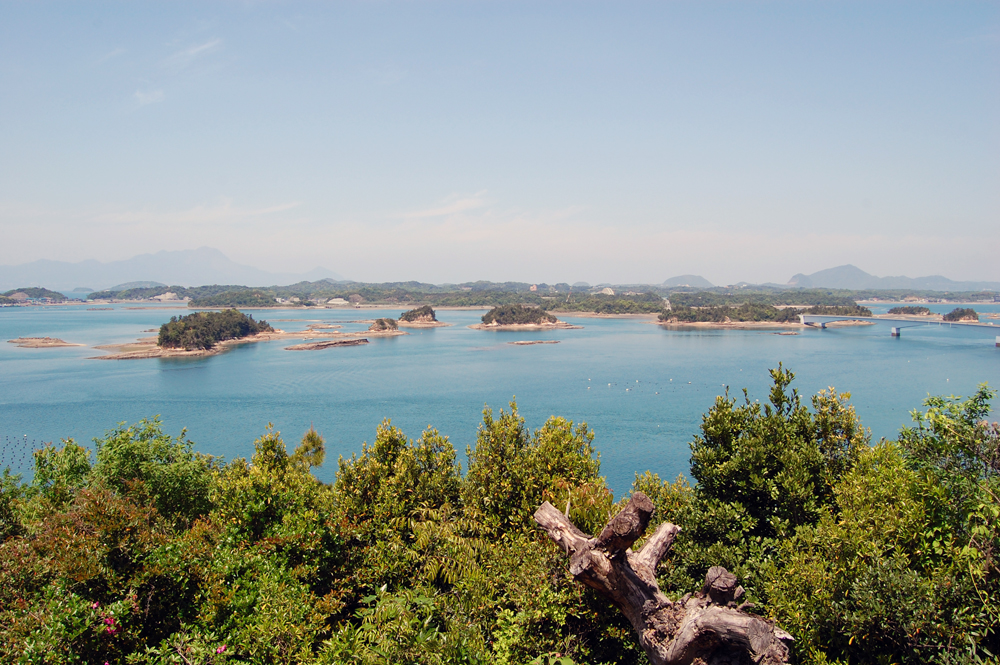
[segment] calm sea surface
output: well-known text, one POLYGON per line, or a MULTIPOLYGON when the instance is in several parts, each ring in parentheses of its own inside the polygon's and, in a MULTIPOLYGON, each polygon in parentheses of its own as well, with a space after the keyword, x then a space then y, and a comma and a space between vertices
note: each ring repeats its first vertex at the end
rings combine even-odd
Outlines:
MULTIPOLYGON (((132 341, 184 310, 115 307, 110 311, 88 311, 87 306, 0 308, 0 341, 24 336, 51 336, 88 346, 50 349, 26 349, 0 342, 0 466, 29 472, 31 446, 68 437, 87 443, 118 423, 159 415, 171 435, 185 427, 197 450, 230 458, 252 455, 253 441, 271 421, 292 447, 311 424, 327 439, 327 462, 316 474, 327 482, 334 478, 337 457, 359 451, 362 442, 373 440, 377 423, 387 417, 414 439, 430 424, 449 436, 463 459, 466 446, 473 444, 484 404, 498 411, 516 395, 518 407, 532 429, 554 414, 591 425, 609 484, 618 495, 628 490, 636 472, 651 470, 668 479, 688 471, 689 441, 717 395, 747 388, 752 399, 766 400, 769 381, 767 370, 781 362, 796 373, 795 385, 806 397, 829 385, 850 393, 864 424, 878 437, 893 437, 928 394, 969 395, 982 381, 1000 388, 1000 349, 994 346, 999 329, 935 326, 907 328, 899 339, 889 337, 889 324, 805 331, 793 336, 761 331, 675 331, 635 320, 562 317, 583 329, 519 333, 469 330, 483 311, 438 311, 438 317, 453 327, 409 331, 411 335, 371 340, 370 345, 311 352, 288 352, 282 342, 245 344, 217 356, 196 359, 92 360, 95 345, 132 341), (556 339, 560 344, 513 346, 508 341, 556 339)), ((345 331, 367 329, 356 319, 399 315, 401 310, 272 310, 252 312, 286 330, 300 330, 313 321, 342 324, 345 331)), ((980 313, 1000 313, 1000 306, 975 306, 980 313)), ((936 312, 950 311, 951 306, 931 306, 936 312)))

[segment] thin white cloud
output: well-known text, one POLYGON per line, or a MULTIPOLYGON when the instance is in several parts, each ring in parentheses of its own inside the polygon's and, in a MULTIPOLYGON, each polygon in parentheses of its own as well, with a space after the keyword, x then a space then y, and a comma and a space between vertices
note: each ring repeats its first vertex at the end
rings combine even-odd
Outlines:
POLYGON ((102 56, 97 59, 95 64, 102 64, 121 55, 123 55, 126 51, 126 49, 119 47, 109 52, 102 56))
POLYGON ((236 205, 232 199, 224 198, 219 203, 212 205, 201 204, 184 210, 175 211, 148 209, 129 209, 98 213, 89 216, 92 222, 115 225, 148 225, 157 226, 164 224, 187 226, 221 225, 226 226, 241 224, 253 219, 287 211, 299 206, 300 202, 291 202, 263 207, 244 207, 236 205))
POLYGON ((189 47, 176 52, 164 59, 163 64, 166 68, 176 72, 181 70, 189 66, 199 58, 217 50, 221 47, 223 39, 216 38, 206 42, 189 47))
POLYGON ((415 219, 443 217, 484 207, 487 203, 485 196, 486 192, 482 191, 473 195, 464 197, 454 194, 448 197, 439 205, 431 208, 407 212, 401 216, 405 219, 415 219))
POLYGON ((136 90, 134 97, 140 106, 161 102, 166 98, 163 90, 136 90))

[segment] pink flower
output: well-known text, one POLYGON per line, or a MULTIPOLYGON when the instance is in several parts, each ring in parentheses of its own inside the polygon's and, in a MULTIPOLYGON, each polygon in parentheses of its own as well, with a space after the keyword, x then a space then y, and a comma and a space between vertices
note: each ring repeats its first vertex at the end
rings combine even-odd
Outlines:
MULTIPOLYGON (((99 608, 100 606, 101 605, 97 602, 95 602, 91 605, 91 609, 93 609, 95 610, 99 608)), ((108 663, 104 664, 107 665, 107 664, 108 663)))
POLYGON ((114 618, 112 617, 108 617, 104 619, 104 623, 107 625, 112 626, 114 625, 114 618))
POLYGON ((216 652, 218 654, 220 654, 224 652, 226 648, 226 645, 221 645, 223 646, 217 647, 216 652))

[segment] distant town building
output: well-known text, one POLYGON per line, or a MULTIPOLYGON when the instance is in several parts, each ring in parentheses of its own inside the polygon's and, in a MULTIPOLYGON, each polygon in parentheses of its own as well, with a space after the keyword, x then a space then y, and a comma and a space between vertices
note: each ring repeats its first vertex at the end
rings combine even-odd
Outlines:
POLYGON ((600 291, 600 293, 606 295, 613 296, 616 294, 615 293, 610 287, 606 287, 600 291))
POLYGON ((532 292, 536 292, 537 290, 537 285, 533 284, 532 284, 529 289, 532 292))

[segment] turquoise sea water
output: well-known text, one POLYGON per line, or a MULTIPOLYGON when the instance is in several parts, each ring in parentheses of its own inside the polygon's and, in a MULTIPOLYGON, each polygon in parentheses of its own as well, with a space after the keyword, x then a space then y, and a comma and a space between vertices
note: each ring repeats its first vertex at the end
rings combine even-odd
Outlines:
MULTIPOLYGON (((118 423, 160 414, 168 432, 176 435, 184 426, 200 451, 230 458, 253 454, 253 441, 271 421, 292 446, 312 424, 327 440, 328 457, 317 475, 328 482, 335 476, 337 456, 359 451, 362 441, 372 441, 377 424, 386 417, 415 439, 430 424, 449 436, 464 460, 465 447, 474 443, 483 405, 504 409, 514 395, 531 429, 553 414, 591 425, 609 484, 617 494, 627 491, 636 473, 651 469, 667 479, 688 471, 689 443, 703 414, 729 385, 732 395, 747 387, 751 399, 767 399, 768 371, 780 361, 798 375, 794 385, 806 396, 828 386, 851 392, 861 418, 877 437, 892 437, 928 394, 970 394, 981 381, 1000 388, 1000 348, 995 348, 996 329, 937 326, 907 328, 899 339, 889 337, 890 324, 805 331, 793 336, 764 331, 676 331, 631 319, 564 318, 583 329, 519 333, 470 330, 483 311, 438 311, 438 317, 453 327, 410 331, 410 336, 371 339, 370 345, 311 352, 288 352, 283 342, 246 344, 216 356, 195 359, 91 360, 96 345, 131 341, 183 310, 115 307, 110 311, 87 311, 87 305, 0 308, 0 341, 25 336, 53 336, 88 346, 51 349, 26 349, 0 342, 0 464, 22 472, 30 471, 30 446, 67 437, 86 442, 118 423), (557 339, 559 344, 512 346, 510 340, 557 339)), ((271 310, 253 313, 286 330, 302 330, 310 322, 341 323, 346 331, 367 329, 356 319, 398 315, 400 310, 271 310)), ((1000 312, 1000 306, 975 306, 980 313, 1000 312)), ((931 308, 948 312, 954 305, 931 308)))

